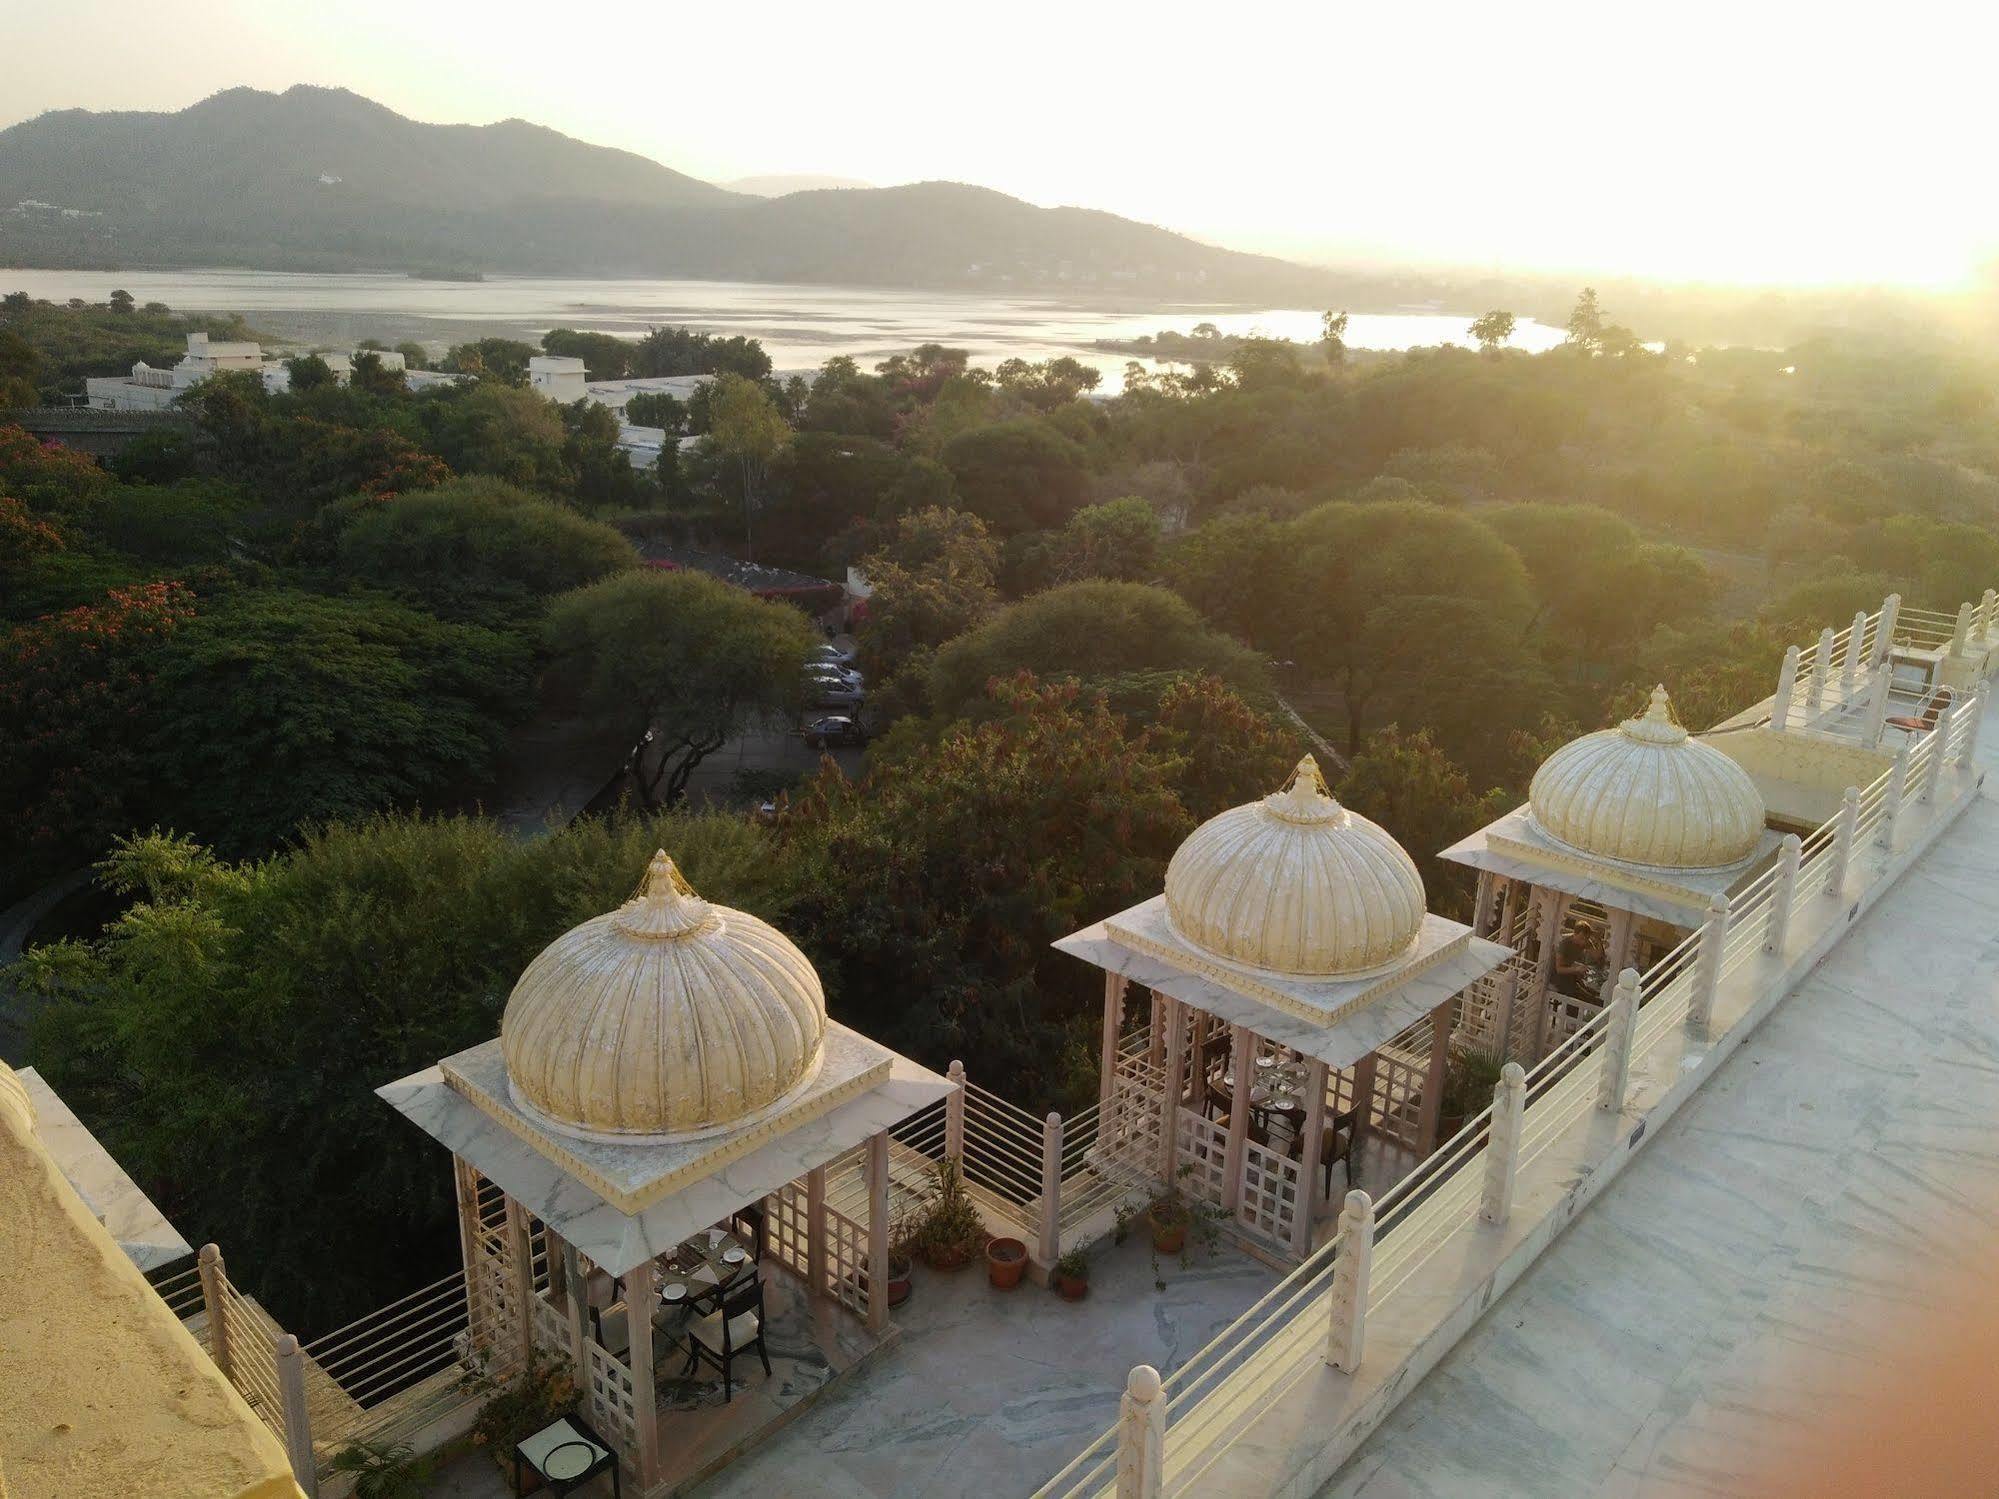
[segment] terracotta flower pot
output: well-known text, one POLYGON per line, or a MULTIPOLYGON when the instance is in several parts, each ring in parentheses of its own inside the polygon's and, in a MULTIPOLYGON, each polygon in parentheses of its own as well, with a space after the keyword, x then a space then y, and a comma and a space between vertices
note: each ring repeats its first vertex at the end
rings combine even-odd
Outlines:
POLYGON ((1018 1286, 1027 1264, 1027 1251, 1024 1242, 1014 1238, 996 1237, 989 1241, 986 1250, 989 1281, 997 1289, 1010 1290, 1018 1286))
POLYGON ((888 1303, 890 1307, 899 1306, 908 1300, 913 1288, 911 1260, 909 1256, 892 1252, 889 1258, 888 1303))
POLYGON ((1073 1301, 1082 1299, 1088 1293, 1089 1285, 1087 1278, 1055 1274, 1052 1281, 1063 1299, 1073 1301))
POLYGON ((1180 1252, 1185 1242, 1190 1220, 1184 1209, 1170 1215, 1163 1220, 1157 1207, 1147 1210, 1146 1220, 1155 1250, 1160 1253, 1171 1254, 1180 1252))

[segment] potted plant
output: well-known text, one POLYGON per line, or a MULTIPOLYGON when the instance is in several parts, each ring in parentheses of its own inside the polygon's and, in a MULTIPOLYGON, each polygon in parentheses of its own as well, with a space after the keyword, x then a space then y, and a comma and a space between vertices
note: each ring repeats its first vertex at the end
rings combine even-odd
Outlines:
MULTIPOLYGON (((907 1301, 912 1293, 913 1252, 917 1246, 917 1232, 905 1226, 892 1241, 888 1256, 888 1305, 895 1308, 907 1301)), ((869 1287, 868 1271, 864 1267, 858 1271, 857 1278, 861 1290, 865 1293, 869 1287)))
MULTIPOLYGON (((529 1351, 525 1367, 510 1381, 499 1381, 482 1372, 472 1377, 472 1386, 489 1394, 473 1423, 473 1441, 489 1447, 510 1489, 515 1481, 514 1449, 520 1441, 574 1410, 577 1393, 567 1365, 536 1348, 529 1351)), ((539 1475, 524 1467, 518 1494, 531 1493, 543 1486, 539 1475)))
POLYGON ((1502 1058, 1488 1051, 1470 1048, 1451 1052, 1447 1059, 1439 1110, 1438 1141, 1443 1143, 1455 1136, 1468 1118, 1482 1111, 1491 1104, 1503 1064, 1502 1058))
POLYGON ((1065 1300, 1080 1300, 1087 1294, 1089 1283, 1089 1264, 1083 1249, 1077 1248, 1069 1251, 1060 1257, 1053 1268, 1052 1279, 1055 1288, 1065 1300))
POLYGON ((937 1165, 938 1192, 912 1235, 912 1246, 934 1271, 961 1268, 979 1252, 987 1237, 984 1223, 966 1191, 958 1163, 947 1159, 937 1165))
POLYGON ((1176 1254, 1183 1249, 1193 1214, 1176 1180, 1154 1197, 1146 1209, 1145 1217, 1155 1253, 1176 1254))
POLYGON ((988 1241, 986 1248, 989 1281, 997 1289, 1010 1290, 1018 1286, 1027 1264, 1027 1249, 1023 1241, 1015 1238, 995 1237, 988 1241))
POLYGON ((409 1444, 375 1440, 354 1442, 336 1455, 329 1464, 331 1471, 353 1476, 353 1499, 422 1499, 433 1478, 435 1463, 432 1457, 418 1455, 409 1444))

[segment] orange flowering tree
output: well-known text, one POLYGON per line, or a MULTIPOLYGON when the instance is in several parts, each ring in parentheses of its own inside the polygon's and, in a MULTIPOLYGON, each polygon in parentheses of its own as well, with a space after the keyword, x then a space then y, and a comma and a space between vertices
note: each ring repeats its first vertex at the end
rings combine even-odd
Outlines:
POLYGON ((145 777, 141 720, 159 647, 193 612, 193 596, 178 582, 159 582, 110 591, 103 601, 0 630, 0 739, 9 749, 0 759, 0 847, 8 851, 12 866, 27 876, 94 857, 111 835, 126 826, 128 805, 145 777))

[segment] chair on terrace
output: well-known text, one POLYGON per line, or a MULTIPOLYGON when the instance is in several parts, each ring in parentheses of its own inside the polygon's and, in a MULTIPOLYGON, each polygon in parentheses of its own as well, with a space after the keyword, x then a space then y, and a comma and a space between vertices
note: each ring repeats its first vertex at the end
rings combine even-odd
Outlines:
POLYGON ((763 1284, 759 1276, 733 1291, 717 1310, 695 1320, 686 1331, 689 1355, 683 1374, 692 1374, 700 1363, 712 1364, 722 1375, 726 1403, 732 1396, 732 1365, 734 1358, 754 1349, 768 1377, 772 1373, 765 1345, 763 1284))
POLYGON ((1940 688, 1926 701, 1920 716, 1891 716, 1885 719, 1886 725, 1913 735, 1927 733, 1934 729, 1943 710, 1953 699, 1954 694, 1947 688, 1940 688))

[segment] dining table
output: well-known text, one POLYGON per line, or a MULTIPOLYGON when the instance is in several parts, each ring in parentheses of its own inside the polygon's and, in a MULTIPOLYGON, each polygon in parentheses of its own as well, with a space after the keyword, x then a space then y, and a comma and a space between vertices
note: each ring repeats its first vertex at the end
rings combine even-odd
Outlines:
POLYGON ((752 1255, 737 1234, 712 1226, 688 1238, 660 1260, 658 1296, 664 1310, 698 1313, 719 1304, 721 1292, 747 1272, 754 1273, 755 1267, 752 1255))

